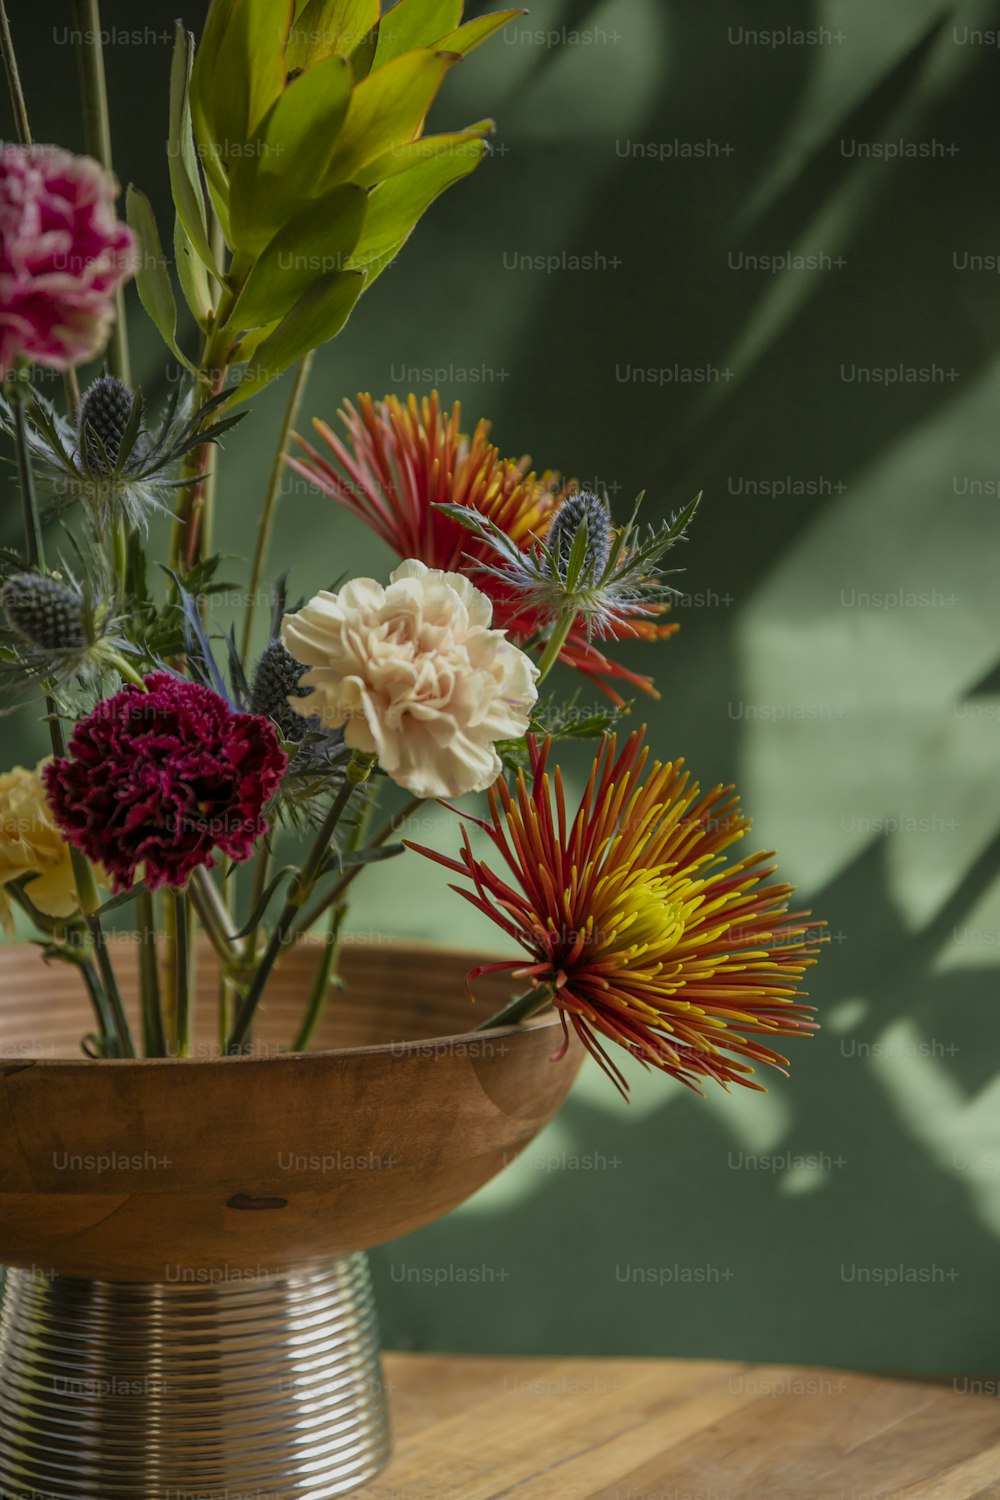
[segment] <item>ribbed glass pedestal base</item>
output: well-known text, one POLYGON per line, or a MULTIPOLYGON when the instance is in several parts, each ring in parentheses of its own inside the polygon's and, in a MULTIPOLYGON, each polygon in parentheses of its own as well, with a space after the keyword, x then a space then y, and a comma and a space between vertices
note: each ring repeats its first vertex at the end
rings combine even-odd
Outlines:
POLYGON ((197 1283, 131 1284, 52 1278, 17 1270, 8 1271, 0 1313, 0 1492, 6 1500, 328 1500, 370 1480, 388 1459, 389 1439, 375 1315, 366 1257, 356 1254, 319 1268, 277 1278, 214 1279, 205 1273, 197 1283))

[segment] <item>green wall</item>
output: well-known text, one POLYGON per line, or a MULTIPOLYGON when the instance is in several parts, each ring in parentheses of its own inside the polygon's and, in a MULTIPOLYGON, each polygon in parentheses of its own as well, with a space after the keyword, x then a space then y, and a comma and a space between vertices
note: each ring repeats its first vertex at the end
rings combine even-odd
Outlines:
MULTIPOLYGON (((335 345, 321 353, 306 406, 329 418, 345 393, 427 388, 434 367, 443 395, 492 418, 501 447, 606 483, 622 506, 642 487, 659 513, 706 494, 685 561, 682 633, 663 647, 628 650, 633 666, 656 666, 663 699, 639 705, 664 756, 686 755, 701 781, 736 780, 756 821, 756 833, 829 924, 833 939, 811 986, 825 1024, 766 1097, 714 1095, 703 1103, 658 1078, 637 1077, 631 1108, 596 1073, 586 1073, 561 1117, 531 1151, 459 1213, 374 1254, 387 1344, 457 1350, 704 1355, 995 1375, 1000 1344, 1000 1014, 995 962, 1000 951, 997 554, 1000 543, 1000 213, 996 191, 1000 5, 918 1, 540 0, 532 16, 456 71, 439 112, 452 125, 492 113, 500 123, 493 160, 438 205, 335 345), (553 257, 550 269, 524 269, 521 257, 553 257)), ((145 40, 108 49, 120 171, 165 202, 166 33, 178 0, 105 3, 108 24, 151 29, 145 40)), ((285 498, 275 560, 307 592, 349 567, 386 571, 387 556, 320 497, 293 490, 285 498)), ((359 902, 352 920, 362 939, 390 932, 491 943, 428 868, 399 860, 359 902)), ((37 134, 76 144, 73 59, 54 34, 69 5, 13 0, 37 134)), ((265 397, 225 452, 225 550, 245 555, 285 390, 265 397)), ((4 763, 38 750, 28 723, 7 725, 4 763)), ((154 393, 155 346, 140 351, 154 393)), ((185 18, 197 30, 204 4, 188 0, 185 18)))

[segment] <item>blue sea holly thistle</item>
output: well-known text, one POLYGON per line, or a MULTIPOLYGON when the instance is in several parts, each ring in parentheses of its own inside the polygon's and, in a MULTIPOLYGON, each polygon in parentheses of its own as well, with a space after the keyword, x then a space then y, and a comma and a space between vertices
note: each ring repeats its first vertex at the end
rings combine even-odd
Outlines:
MULTIPOLYGON (((153 513, 171 510, 178 490, 187 482, 179 476, 183 458, 216 442, 244 415, 238 412, 220 418, 218 409, 225 397, 217 396, 200 404, 194 381, 176 382, 162 412, 154 418, 147 411, 141 389, 131 389, 115 377, 101 376, 85 390, 75 419, 68 419, 48 400, 32 389, 24 407, 25 434, 42 498, 50 512, 57 515, 83 505, 98 532, 106 534, 117 526, 145 530, 153 513)), ((15 412, 12 404, 0 398, 0 430, 15 435, 15 412)))
POLYGON ((539 668, 544 676, 560 655, 573 630, 582 628, 588 637, 621 637, 642 632, 653 616, 665 609, 676 591, 667 582, 659 559, 685 536, 699 504, 700 495, 659 527, 640 528, 637 519, 643 496, 639 495, 628 522, 615 528, 606 500, 586 490, 568 495, 556 509, 543 536, 535 536, 526 547, 518 544, 508 533, 480 511, 465 505, 445 504, 441 508, 485 543, 491 555, 478 564, 514 600, 518 609, 552 626, 539 668))

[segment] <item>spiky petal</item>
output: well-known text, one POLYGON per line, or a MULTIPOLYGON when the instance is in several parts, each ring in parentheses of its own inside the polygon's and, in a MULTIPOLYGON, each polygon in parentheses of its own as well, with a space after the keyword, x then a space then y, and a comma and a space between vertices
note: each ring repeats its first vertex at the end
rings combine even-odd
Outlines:
MULTIPOLYGON (((486 570, 494 555, 491 547, 437 507, 448 505, 472 508, 496 525, 525 552, 545 536, 566 491, 556 471, 532 472, 528 459, 503 459, 488 438, 490 423, 480 420, 470 435, 463 432, 460 403, 444 412, 436 391, 421 400, 411 394, 405 402, 392 394, 376 403, 369 394, 359 394, 356 406, 347 400, 338 415, 345 430, 344 439, 319 419, 313 425, 331 458, 297 436, 303 456, 288 459, 292 468, 362 521, 402 559, 415 558, 436 569, 467 572, 494 603, 494 623, 519 644, 531 639, 544 623, 542 616, 486 570)), ((625 681, 656 696, 651 678, 634 673, 598 650, 583 631, 573 630, 559 658, 600 685, 616 703, 624 701, 611 680, 625 681)), ((615 633, 623 637, 656 640, 673 634, 679 627, 652 616, 632 621, 615 633)))
POLYGON ((570 1026, 624 1094, 629 1086, 600 1040, 614 1041, 642 1063, 659 1069, 696 1089, 701 1078, 762 1089, 753 1076, 755 1062, 782 1069, 787 1060, 755 1037, 799 1035, 816 1028, 795 987, 818 952, 807 912, 788 913, 789 885, 769 883, 776 869, 765 852, 729 861, 726 852, 743 838, 749 825, 731 788, 720 786, 703 796, 680 762, 651 762, 641 731, 630 736, 620 751, 615 735, 605 737, 577 812, 570 821, 560 771, 548 776, 549 742, 530 741, 532 780, 519 773, 513 793, 502 780, 489 792, 491 819, 480 825, 508 869, 503 876, 475 856, 464 828, 464 849, 457 861, 425 848, 420 851, 472 883, 454 887, 523 949, 528 957, 470 971, 470 981, 487 970, 509 970, 513 977, 551 986, 566 1029, 570 1026))

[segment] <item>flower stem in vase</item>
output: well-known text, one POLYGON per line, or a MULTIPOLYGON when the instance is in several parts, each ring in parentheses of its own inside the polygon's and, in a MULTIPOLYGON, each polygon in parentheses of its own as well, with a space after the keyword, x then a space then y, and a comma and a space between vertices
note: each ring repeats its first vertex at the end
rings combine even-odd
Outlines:
POLYGON ((237 1014, 236 1021, 227 1043, 227 1052, 234 1053, 244 1050, 252 1021, 275 963, 283 950, 296 936, 296 920, 322 874, 334 833, 354 792, 368 779, 376 757, 355 751, 346 771, 344 781, 335 798, 314 843, 308 858, 293 881, 290 895, 284 906, 256 972, 237 1014))

